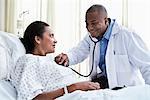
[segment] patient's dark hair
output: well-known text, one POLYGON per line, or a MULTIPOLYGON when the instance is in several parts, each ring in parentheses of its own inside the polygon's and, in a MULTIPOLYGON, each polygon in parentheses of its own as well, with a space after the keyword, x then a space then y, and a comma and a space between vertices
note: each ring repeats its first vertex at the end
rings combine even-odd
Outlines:
POLYGON ((87 14, 91 12, 97 12, 95 11, 102 12, 105 14, 106 14, 107 17, 107 11, 105 7, 103 5, 95 4, 97 5, 92 5, 86 12, 86 18, 85 18, 87 21, 87 14))
POLYGON ((26 49, 26 53, 32 53, 34 49, 35 45, 35 36, 38 36, 42 38, 43 36, 44 31, 45 33, 45 27, 50 25, 47 24, 47 23, 40 21, 36 21, 32 23, 26 28, 26 29, 24 33, 24 34, 23 38, 20 38, 20 39, 24 45, 25 49, 26 49))

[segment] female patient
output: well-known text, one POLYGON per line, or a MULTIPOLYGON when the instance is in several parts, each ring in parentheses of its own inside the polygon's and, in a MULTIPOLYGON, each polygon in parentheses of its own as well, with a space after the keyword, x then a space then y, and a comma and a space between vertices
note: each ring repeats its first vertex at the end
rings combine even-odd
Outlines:
POLYGON ((48 24, 40 21, 35 21, 29 25, 25 31, 24 36, 21 40, 22 41, 24 45, 26 50, 26 54, 24 56, 20 57, 17 63, 13 73, 11 75, 12 80, 11 81, 17 90, 17 95, 18 93, 17 99, 20 100, 30 100, 34 99, 41 100, 48 100, 56 98, 65 94, 66 90, 69 92, 72 92, 76 90, 84 90, 82 91, 91 90, 95 90, 100 88, 99 84, 98 83, 88 82, 89 81, 81 82, 77 82, 73 72, 69 69, 58 65, 56 64, 55 63, 48 53, 54 53, 55 49, 55 45, 57 41, 55 40, 54 35, 51 29, 48 24))

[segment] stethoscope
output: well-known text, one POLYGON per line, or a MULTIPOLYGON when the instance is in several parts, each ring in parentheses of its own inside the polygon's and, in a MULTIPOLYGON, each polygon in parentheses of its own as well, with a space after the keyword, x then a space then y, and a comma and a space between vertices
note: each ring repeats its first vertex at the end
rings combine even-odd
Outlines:
POLYGON ((92 67, 90 73, 88 75, 84 75, 78 72, 72 68, 70 67, 68 68, 71 68, 74 72, 83 77, 88 77, 92 74, 94 66, 94 56, 95 52, 94 54, 96 45, 101 39, 93 40, 91 35, 89 35, 89 39, 90 38, 93 43, 94 41, 94 44, 92 56, 92 67))
MULTIPOLYGON (((94 42, 93 54, 92 52, 93 56, 92 54, 92 68, 89 74, 87 75, 80 74, 80 73, 75 70, 71 68, 74 72, 81 76, 85 77, 89 77, 92 73, 94 66, 94 55, 96 44, 102 39, 99 39, 93 38, 97 40, 93 40, 93 39, 90 33, 89 32, 89 36, 92 42, 94 42)), ((112 27, 114 25, 115 19, 114 21, 112 27)))

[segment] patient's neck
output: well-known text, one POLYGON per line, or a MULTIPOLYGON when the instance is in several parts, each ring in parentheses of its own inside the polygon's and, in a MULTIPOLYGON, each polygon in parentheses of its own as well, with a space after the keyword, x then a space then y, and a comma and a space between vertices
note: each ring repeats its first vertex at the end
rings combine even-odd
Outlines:
POLYGON ((46 55, 45 51, 40 48, 35 48, 32 53, 33 55, 46 56, 46 55))

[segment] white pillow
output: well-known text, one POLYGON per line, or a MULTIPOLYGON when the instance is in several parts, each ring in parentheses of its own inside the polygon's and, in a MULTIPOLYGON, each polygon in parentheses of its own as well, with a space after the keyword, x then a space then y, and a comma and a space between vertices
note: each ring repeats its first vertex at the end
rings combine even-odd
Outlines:
POLYGON ((0 81, 0 99, 3 100, 16 100, 17 93, 15 89, 11 84, 9 81, 1 80, 0 81))
POLYGON ((25 54, 25 49, 19 38, 15 35, 10 33, 0 31, 0 79, 9 79, 9 75, 11 70, 12 70, 15 65, 15 64, 19 57, 25 54))

